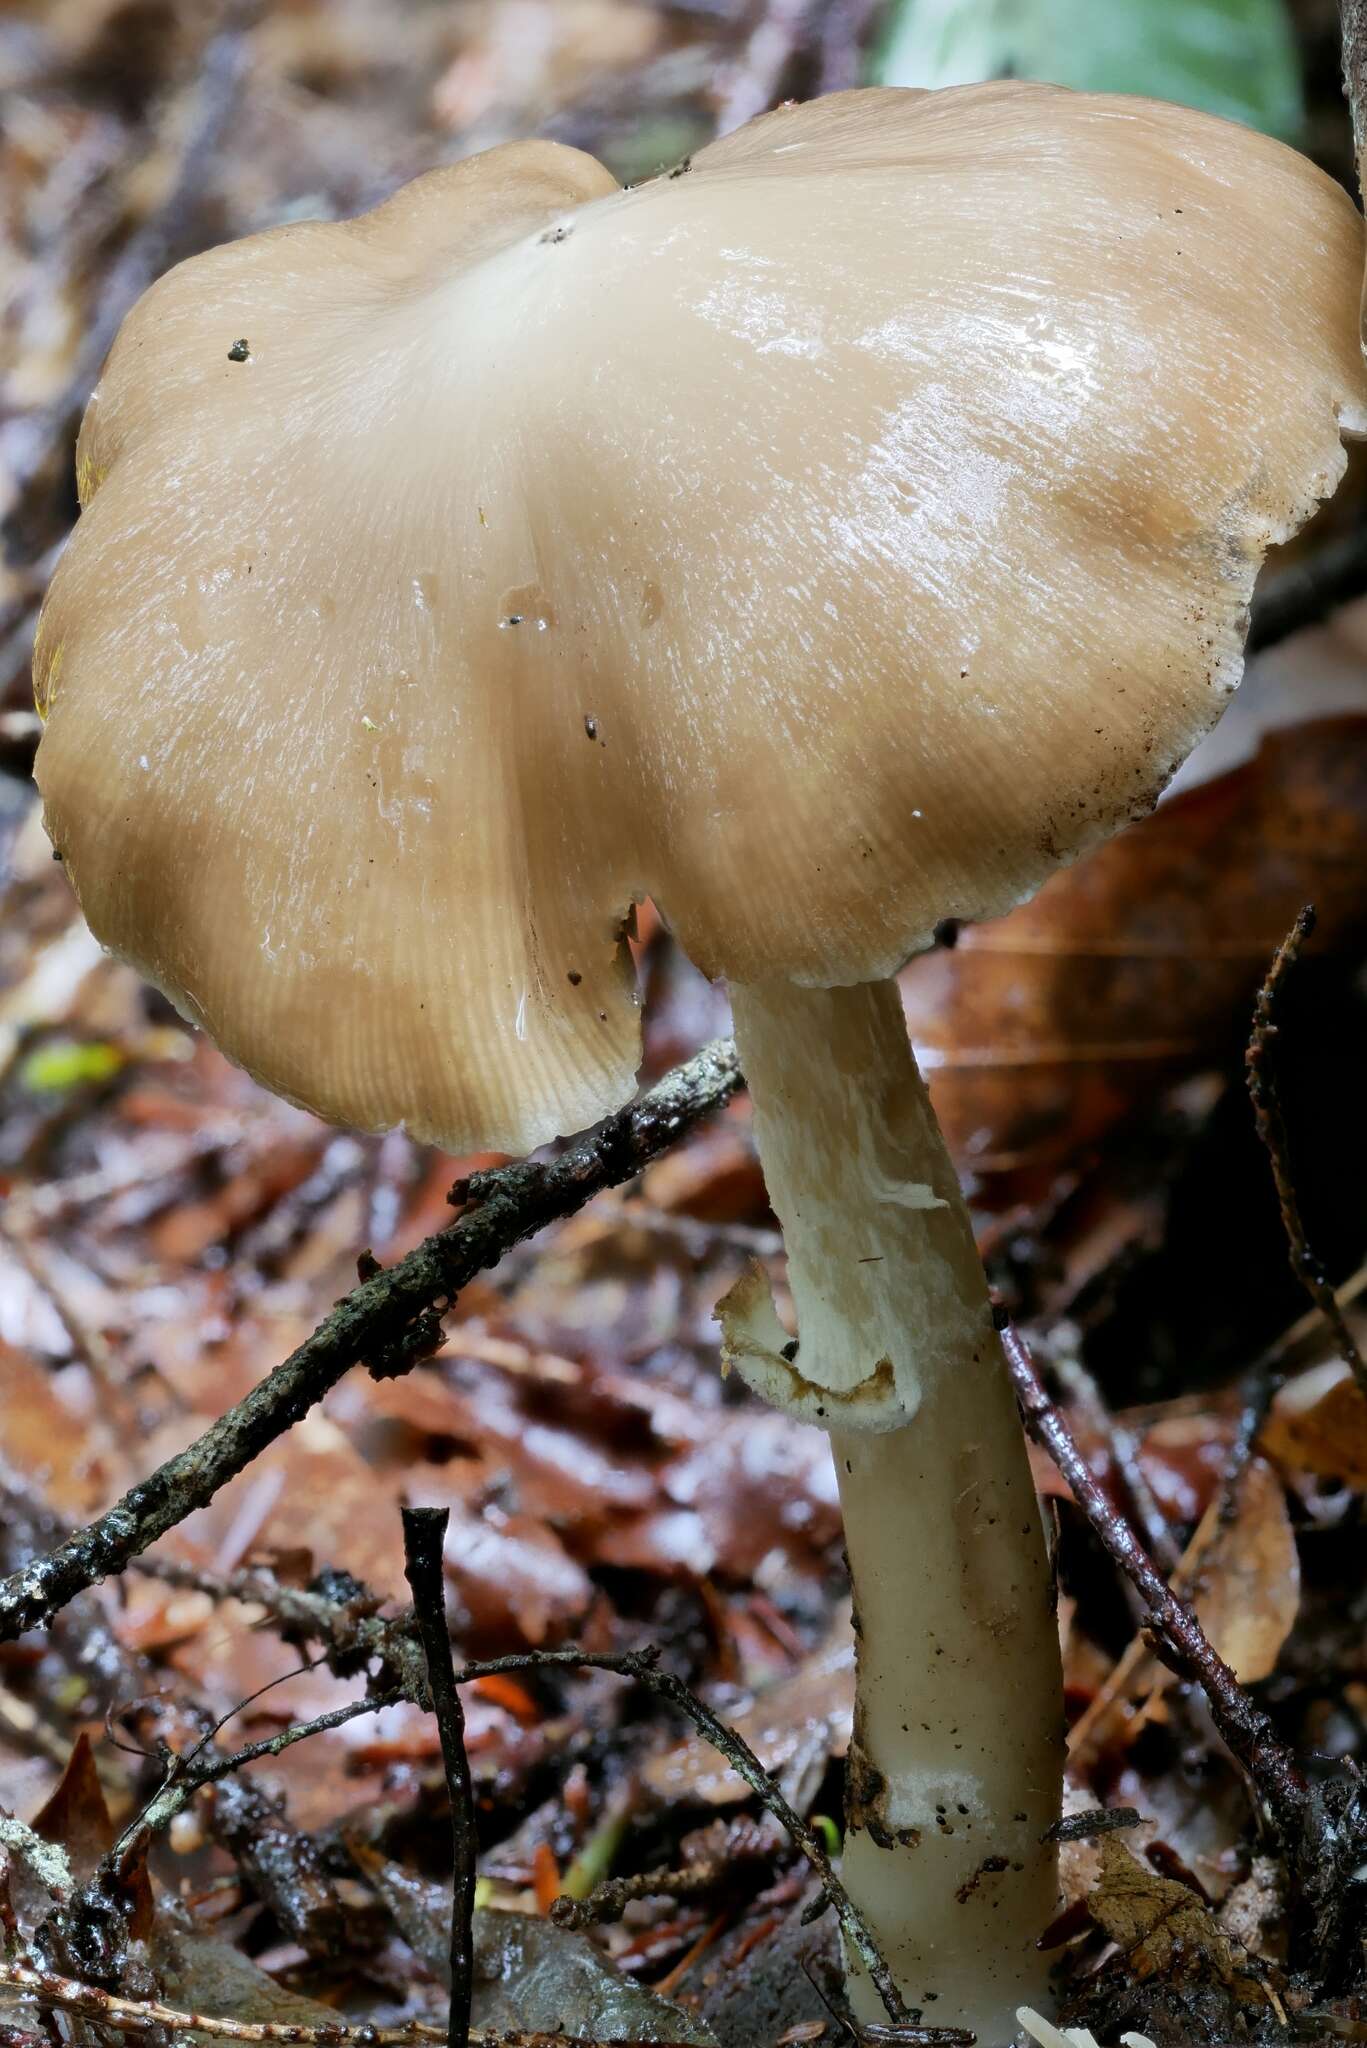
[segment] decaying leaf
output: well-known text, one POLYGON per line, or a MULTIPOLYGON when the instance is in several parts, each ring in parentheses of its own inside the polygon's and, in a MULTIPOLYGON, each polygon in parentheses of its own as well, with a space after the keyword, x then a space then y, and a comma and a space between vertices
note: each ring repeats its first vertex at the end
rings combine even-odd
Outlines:
MULTIPOLYGON (((61 1847, 76 1879, 83 1883, 89 1879, 115 1839, 115 1828, 88 1735, 83 1730, 78 1736, 61 1779, 41 1811, 34 1817, 32 1834, 61 1847)), ((154 1899, 144 1851, 120 1880, 129 1910, 129 1932, 140 1939, 151 1932, 155 1916, 154 1899)))
POLYGON ((114 1841, 115 1829, 95 1765, 93 1750, 87 1733, 79 1734, 59 1784, 33 1822, 33 1832, 46 1841, 60 1846, 64 1851, 79 1882, 87 1879, 114 1841))
POLYGON ((1367 719, 1322 719, 1271 736, 1255 758, 1215 781, 1176 798, 1047 883, 1034 900, 1002 919, 962 931, 956 947, 916 959, 902 975, 904 1002, 937 1112, 959 1165, 1002 1199, 1023 1191, 1092 1144, 1162 1084, 1223 1048, 1300 904, 1316 902, 1323 945, 1342 943, 1367 915, 1367 719))
MULTIPOLYGON (((577 2034, 592 2038, 693 2043, 699 2048, 716 2048, 711 2031, 681 2008, 625 1978, 602 1961, 585 1936, 560 1928, 546 1919, 520 1913, 478 1909, 474 1915, 475 2023, 486 2028, 577 2034)), ((450 1887, 418 1876, 352 1838, 348 1848, 408 1944, 441 1984, 450 1985, 450 1887)))
POLYGON ((1367 1487, 1367 1405, 1345 1361, 1331 1360, 1309 1370, 1280 1390, 1258 1440, 1265 1454, 1285 1469, 1340 1481, 1356 1489, 1367 1487))
POLYGON ((1208 1509, 1189 1550, 1193 1604, 1209 1639, 1244 1684, 1255 1684, 1270 1675, 1296 1619, 1300 1597, 1299 1556, 1283 1489, 1275 1471, 1262 1460, 1254 1460, 1245 1475, 1236 1512, 1227 1529, 1218 1529, 1219 1502, 1208 1509))
POLYGON ((1120 1948, 1135 1976, 1213 1977, 1231 1989, 1247 1980, 1250 1993, 1262 1997, 1255 1981, 1248 1981, 1239 1957, 1200 1898, 1187 1885, 1159 1875, 1136 1860, 1115 1834, 1100 1839, 1102 1877, 1087 1901, 1092 1918, 1120 1948))

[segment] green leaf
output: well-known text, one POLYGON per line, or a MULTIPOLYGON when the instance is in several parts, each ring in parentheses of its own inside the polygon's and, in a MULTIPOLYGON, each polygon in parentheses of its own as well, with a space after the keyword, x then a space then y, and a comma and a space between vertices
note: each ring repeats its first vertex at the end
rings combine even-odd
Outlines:
POLYGON ((1303 115, 1297 52, 1284 0, 896 0, 875 65, 875 79, 883 84, 936 87, 1007 76, 1051 82, 1080 89, 1138 94, 1185 104, 1290 138, 1300 133, 1303 115))
POLYGON ((30 1052, 21 1064, 19 1075, 22 1085, 31 1092, 41 1094, 62 1094, 80 1086, 98 1085, 113 1078, 125 1064, 124 1055, 117 1046, 104 1042, 84 1042, 60 1038, 49 1041, 30 1052))

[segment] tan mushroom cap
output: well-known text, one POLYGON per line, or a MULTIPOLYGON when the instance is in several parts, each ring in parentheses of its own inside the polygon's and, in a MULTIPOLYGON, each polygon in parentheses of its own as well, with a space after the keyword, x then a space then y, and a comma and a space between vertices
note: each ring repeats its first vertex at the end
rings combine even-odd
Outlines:
POLYGON ((1340 429, 1367 429, 1357 318, 1363 229, 1346 195, 1294 152, 1243 129, 1161 104, 1008 83, 939 92, 857 91, 768 115, 643 188, 623 193, 592 159, 549 143, 516 144, 423 178, 359 222, 287 227, 182 264, 125 322, 78 449, 85 512, 44 612, 36 679, 48 721, 37 764, 49 826, 93 926, 267 1085, 340 1121, 516 1150, 588 1123, 631 1093, 639 1032, 621 925, 632 898, 649 892, 707 973, 834 985, 888 973, 945 917, 994 915, 1150 801, 1235 688, 1254 571, 1341 475, 1340 429))

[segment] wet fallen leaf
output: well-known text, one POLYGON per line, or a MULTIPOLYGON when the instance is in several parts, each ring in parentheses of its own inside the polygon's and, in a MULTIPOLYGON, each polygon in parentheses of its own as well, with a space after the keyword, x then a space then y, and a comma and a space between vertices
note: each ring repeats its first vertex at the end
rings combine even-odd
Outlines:
POLYGON ((1331 1360, 1310 1369, 1279 1391, 1259 1438, 1260 1448, 1284 1469, 1339 1480, 1356 1489, 1367 1487, 1367 1405, 1345 1361, 1331 1360))
MULTIPOLYGON (((122 1462, 103 1427, 95 1392, 85 1374, 57 1374, 24 1353, 0 1343, 0 1456, 12 1469, 40 1483, 50 1504, 59 1513, 79 1521, 98 1507, 122 1475, 122 1462)), ((0 1264, 0 1285, 6 1269, 0 1264)))
MULTIPOLYGON (((88 1881, 115 1840, 116 1830, 96 1765, 93 1747, 84 1731, 77 1738, 63 1776, 32 1824, 34 1834, 61 1847, 78 1882, 88 1881)), ((151 1933, 156 1913, 144 1850, 121 1878, 121 1888, 128 1905, 130 1934, 139 1939, 151 1933)))
POLYGON ((1323 945, 1342 943, 1367 915, 1367 719, 1324 719, 1270 735, 1255 758, 1216 781, 1178 797, 1048 882, 1033 901, 1002 919, 963 930, 956 947, 916 959, 902 975, 904 1003, 938 1114, 958 1162, 995 1199, 1007 1200, 1043 1183, 1167 1080, 1220 1050, 1301 903, 1316 901, 1323 945))
MULTIPOLYGON (((1087 1903, 1092 1918, 1119 1947, 1136 1976, 1214 1977, 1222 1983, 1234 1987, 1243 1977, 1235 1950, 1197 1894, 1184 1884, 1161 1876, 1139 1862, 1113 1833, 1100 1839, 1101 1876, 1087 1903)), ((1255 1984, 1248 1984, 1251 1995, 1262 1996, 1255 1984)))
POLYGON ((32 1823, 34 1832, 45 1840, 60 1846, 66 1853, 77 1881, 86 1881, 115 1839, 115 1830, 95 1764, 93 1750, 87 1733, 79 1734, 60 1782, 32 1823))
MULTIPOLYGON (((1300 1567, 1296 1541, 1280 1479, 1271 1466, 1256 1458, 1245 1475, 1233 1521, 1223 1532, 1217 1528, 1218 1502, 1208 1508, 1187 1555, 1195 1566, 1193 1605, 1211 1642, 1243 1684, 1254 1684, 1270 1676, 1296 1619, 1300 1600, 1300 1567)), ((1179 1574, 1182 1585, 1189 1583, 1185 1569, 1179 1574)))
MULTIPOLYGON (((715 2048, 714 2037, 700 2021, 656 1994, 630 1982, 604 1963, 586 1938, 534 1915, 478 1909, 474 1917, 475 1975, 474 2023, 492 2029, 561 2032, 603 2039, 692 2043, 698 2048, 715 2048)), ((415 1874, 353 1839, 348 1848, 405 1940, 439 1983, 450 1984, 450 1888, 415 1874)))

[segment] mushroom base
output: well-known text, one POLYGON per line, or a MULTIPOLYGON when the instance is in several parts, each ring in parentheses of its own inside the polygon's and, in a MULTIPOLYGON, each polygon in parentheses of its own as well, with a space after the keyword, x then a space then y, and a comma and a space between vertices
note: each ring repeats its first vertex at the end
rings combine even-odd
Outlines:
MULTIPOLYGON (((759 1392, 830 1431, 842 1499, 855 1605, 858 1663, 855 1733, 848 1771, 844 1881, 871 1923, 906 2001, 926 2025, 971 2026, 984 2048, 1014 2038, 1018 2004, 1048 2005, 1048 1961, 1035 1944, 1056 1910, 1056 1854, 1040 1840, 1060 1811, 1063 1748, 1060 1662, 1051 1575, 1026 1449, 965 1204, 908 1041, 897 986, 892 983, 815 991, 784 984, 733 988, 737 1036, 771 1201, 784 1229, 799 1338, 795 1354, 752 1274, 721 1307, 727 1358, 759 1392)), ((861 2019, 885 2019, 876 1992, 851 1958, 851 2001, 861 2019)))

